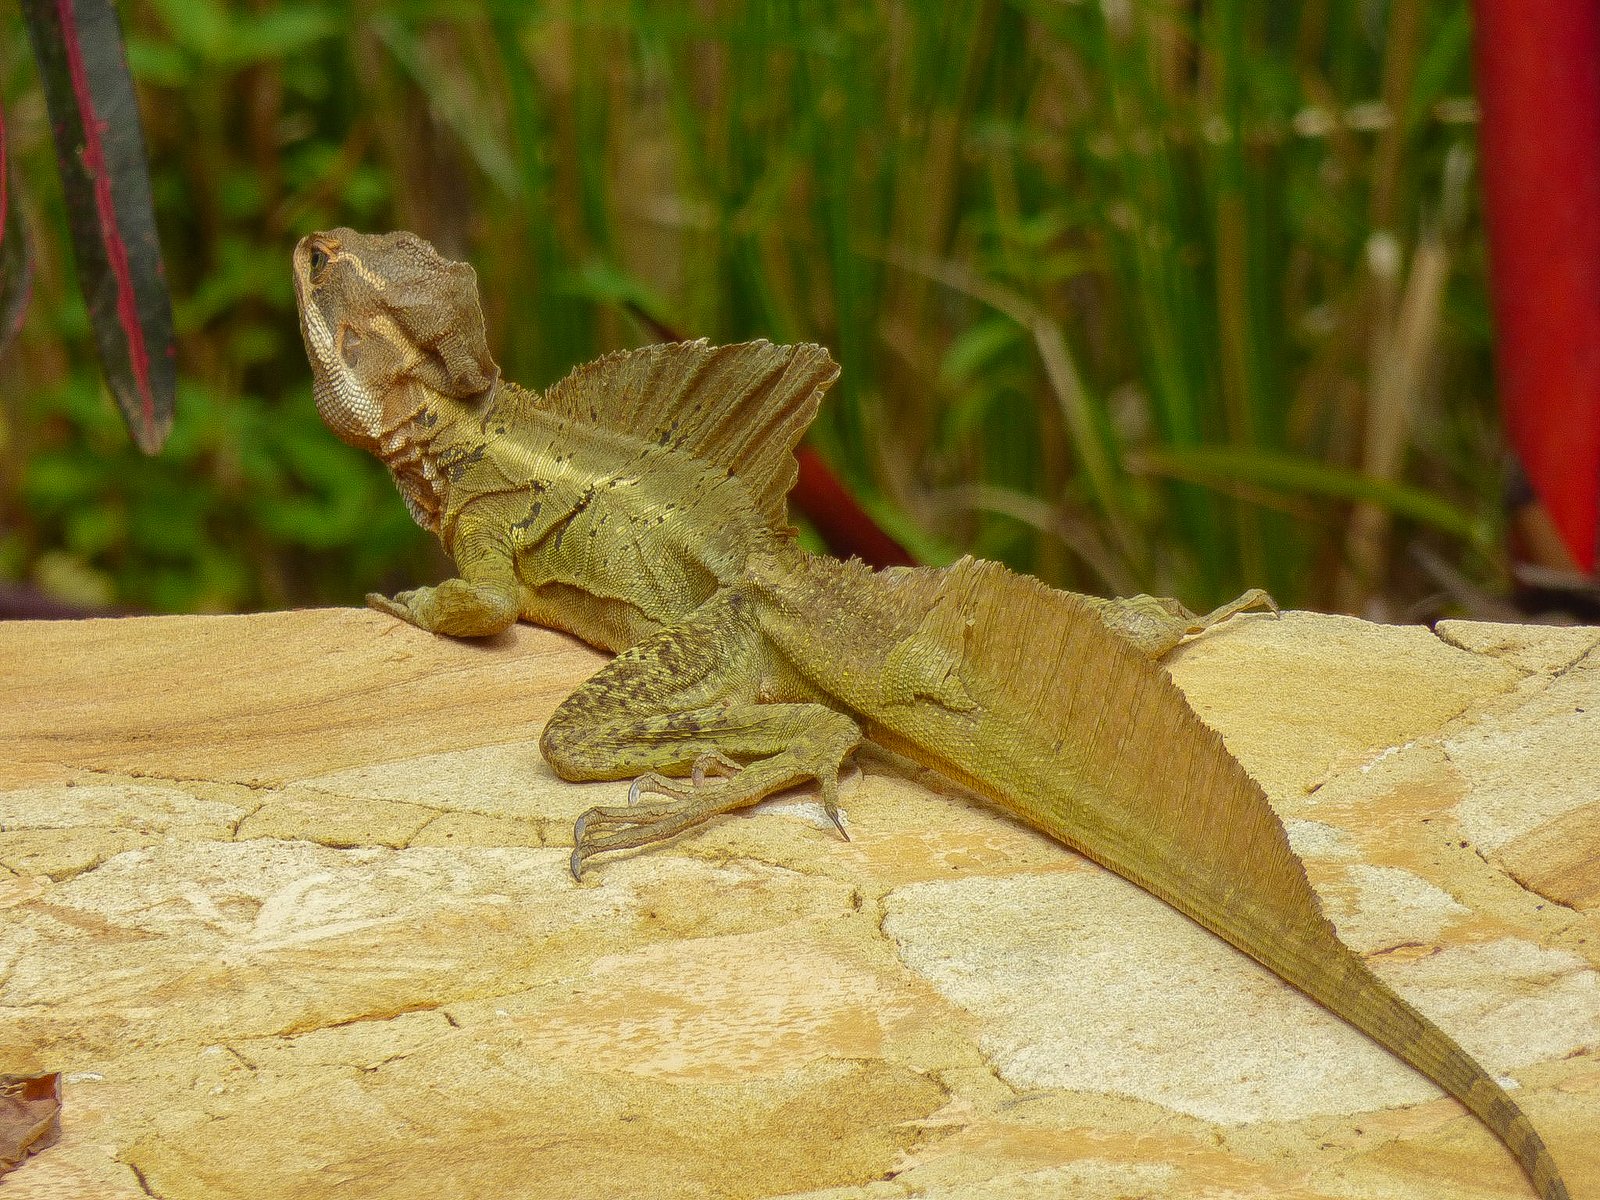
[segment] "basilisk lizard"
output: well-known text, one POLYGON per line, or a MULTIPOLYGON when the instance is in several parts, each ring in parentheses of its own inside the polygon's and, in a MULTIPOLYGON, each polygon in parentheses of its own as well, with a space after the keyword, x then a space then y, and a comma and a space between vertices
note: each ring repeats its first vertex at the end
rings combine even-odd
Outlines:
POLYGON ((538 394, 502 379, 487 347, 474 272, 407 232, 372 237, 341 229, 304 238, 293 253, 295 283, 318 411, 337 435, 386 462, 414 519, 440 537, 461 575, 369 604, 426 630, 461 637, 494 635, 520 618, 567 631, 617 656, 559 706, 541 734, 541 752, 567 780, 634 779, 627 806, 590 808, 575 825, 574 874, 597 854, 653 844, 808 780, 838 825, 838 771, 864 738, 930 767, 1160 897, 1340 1015, 1455 1096, 1508 1146, 1544 1200, 1568 1196, 1547 1148, 1508 1092, 1454 1041, 1392 990, 1338 939, 1262 790, 1194 713, 1156 660, 1185 637, 1266 599, 1255 591, 1205 617, 1152 597, 1103 602, 1055 590, 992 563, 965 559, 948 568, 877 570, 804 552, 786 523, 785 497, 795 478, 793 451, 838 369, 819 345, 673 343, 606 356, 538 394))

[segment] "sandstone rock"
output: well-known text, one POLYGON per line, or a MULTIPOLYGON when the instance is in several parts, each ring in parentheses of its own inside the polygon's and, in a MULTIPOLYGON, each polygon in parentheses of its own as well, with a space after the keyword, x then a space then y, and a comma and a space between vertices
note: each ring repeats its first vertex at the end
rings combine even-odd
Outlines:
MULTIPOLYGON (((828 1197, 1527 1197, 1509 1156, 1459 1106, 1339 1021, 1147 895, 932 778, 870 754, 846 781, 847 844, 804 790, 573 882, 565 869, 572 819, 591 804, 620 802, 626 784, 566 785, 538 758, 536 732, 555 704, 601 660, 564 637, 525 627, 478 647, 433 638, 370 613, 338 611, 0 626, 0 718, 11 735, 0 785, 0 1073, 64 1072, 63 1139, 4 1180, 7 1197, 828 1197)), ((1198 709, 1270 791, 1335 923, 1381 974, 1516 1086, 1580 1200, 1600 1195, 1600 631, 1446 623, 1439 633, 1293 613, 1236 620, 1181 649, 1168 664, 1198 709)))

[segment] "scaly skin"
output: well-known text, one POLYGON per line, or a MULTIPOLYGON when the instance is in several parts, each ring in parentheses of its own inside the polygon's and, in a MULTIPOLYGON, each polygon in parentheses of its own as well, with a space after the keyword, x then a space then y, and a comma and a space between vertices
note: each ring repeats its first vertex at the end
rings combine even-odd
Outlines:
POLYGON ((988 562, 879 572, 803 552, 786 526, 783 500, 794 480, 793 448, 838 370, 820 347, 670 345, 600 359, 539 396, 502 381, 486 347, 473 274, 408 233, 374 237, 338 230, 305 238, 294 252, 295 279, 319 411, 338 435, 384 459, 417 521, 440 536, 461 577, 368 603, 427 630, 457 636, 489 636, 521 618, 568 631, 618 655, 558 708, 543 732, 540 748, 560 775, 573 780, 635 778, 629 806, 588 810, 575 827, 574 875, 595 855, 653 844, 796 784, 814 780, 836 824, 838 771, 864 737, 935 769, 1157 895, 1330 1008, 1456 1096, 1509 1147, 1544 1200, 1568 1196, 1544 1144, 1506 1091, 1460 1047, 1383 983, 1336 936, 1262 791, 1197 717, 1155 661, 1187 636, 1270 599, 1255 591, 1201 618, 1169 599, 1098 600, 1057 591, 988 562))

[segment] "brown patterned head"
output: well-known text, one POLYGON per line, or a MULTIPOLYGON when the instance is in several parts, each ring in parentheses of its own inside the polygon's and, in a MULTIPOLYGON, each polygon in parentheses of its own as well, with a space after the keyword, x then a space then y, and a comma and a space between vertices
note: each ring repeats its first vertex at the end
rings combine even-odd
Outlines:
POLYGON ((304 237, 294 250, 293 262, 302 333, 314 374, 314 394, 320 416, 345 442, 376 451, 387 436, 420 413, 438 395, 470 406, 490 395, 500 375, 487 348, 474 271, 469 265, 445 260, 423 239, 406 231, 369 236, 343 228, 304 237))

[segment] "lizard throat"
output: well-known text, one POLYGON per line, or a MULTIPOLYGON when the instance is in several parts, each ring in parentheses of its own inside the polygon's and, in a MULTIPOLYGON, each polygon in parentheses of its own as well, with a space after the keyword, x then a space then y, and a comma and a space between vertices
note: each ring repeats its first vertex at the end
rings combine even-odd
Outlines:
POLYGON ((380 436, 378 453, 389 469, 412 517, 421 527, 435 534, 440 533, 440 521, 444 503, 444 478, 433 450, 433 432, 420 421, 412 420, 380 436))

